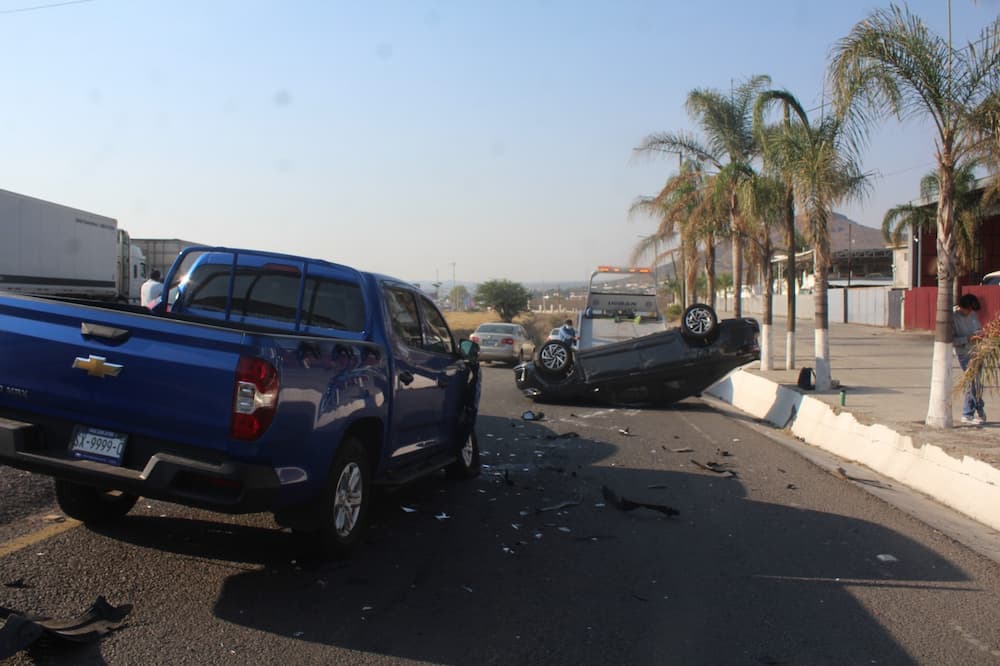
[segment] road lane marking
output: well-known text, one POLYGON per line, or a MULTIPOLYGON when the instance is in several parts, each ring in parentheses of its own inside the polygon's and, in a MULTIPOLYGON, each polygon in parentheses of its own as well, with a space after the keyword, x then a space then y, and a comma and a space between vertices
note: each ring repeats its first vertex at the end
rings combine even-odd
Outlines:
POLYGON ((4 543, 0 544, 0 558, 3 558, 13 553, 43 541, 80 525, 79 521, 67 518, 64 522, 52 523, 36 531, 13 539, 4 543))

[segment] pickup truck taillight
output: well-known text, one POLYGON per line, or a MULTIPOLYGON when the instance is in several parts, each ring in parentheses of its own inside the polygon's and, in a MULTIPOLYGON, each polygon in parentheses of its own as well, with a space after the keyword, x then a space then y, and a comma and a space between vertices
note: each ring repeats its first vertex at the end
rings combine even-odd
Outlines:
POLYGON ((243 356, 239 360, 236 372, 231 429, 231 435, 234 439, 247 440, 256 440, 269 426, 276 412, 279 385, 277 372, 273 365, 262 359, 243 356))

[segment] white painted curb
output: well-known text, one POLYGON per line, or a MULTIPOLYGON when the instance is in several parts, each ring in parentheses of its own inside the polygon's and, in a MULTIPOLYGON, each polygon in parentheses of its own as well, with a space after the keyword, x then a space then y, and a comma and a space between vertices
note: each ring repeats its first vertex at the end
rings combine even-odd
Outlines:
POLYGON ((848 412, 837 412, 824 402, 756 375, 740 370, 708 389, 708 393, 755 417, 780 428, 788 428, 805 443, 827 451, 847 460, 860 463, 907 486, 931 496, 940 502, 996 530, 1000 530, 1000 470, 968 456, 956 459, 937 446, 926 444, 915 446, 911 437, 901 435, 883 425, 862 425, 848 412))

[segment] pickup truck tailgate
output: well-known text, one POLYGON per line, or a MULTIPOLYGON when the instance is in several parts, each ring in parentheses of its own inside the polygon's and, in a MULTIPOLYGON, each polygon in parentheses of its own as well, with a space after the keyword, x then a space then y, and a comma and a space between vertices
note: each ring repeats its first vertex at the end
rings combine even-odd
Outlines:
POLYGON ((97 428, 205 447, 224 447, 228 440, 234 393, 234 372, 241 354, 253 353, 245 334, 226 328, 174 321, 157 316, 36 299, 0 298, 0 406, 26 413, 38 413, 97 428))

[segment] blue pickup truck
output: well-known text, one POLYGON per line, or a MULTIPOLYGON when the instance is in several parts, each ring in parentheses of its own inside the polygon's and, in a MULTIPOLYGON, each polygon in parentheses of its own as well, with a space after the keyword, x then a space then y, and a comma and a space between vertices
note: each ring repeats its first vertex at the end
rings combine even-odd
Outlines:
POLYGON ((374 484, 400 484, 444 469, 450 478, 472 477, 480 472, 475 426, 480 390, 478 347, 468 340, 457 343, 437 307, 414 286, 399 280, 324 261, 266 252, 197 246, 181 253, 166 276, 163 300, 152 309, 65 299, 0 295, 0 463, 54 477, 58 502, 65 514, 91 524, 123 517, 141 496, 228 513, 273 512, 278 523, 314 538, 329 554, 345 554, 361 540, 374 484))

